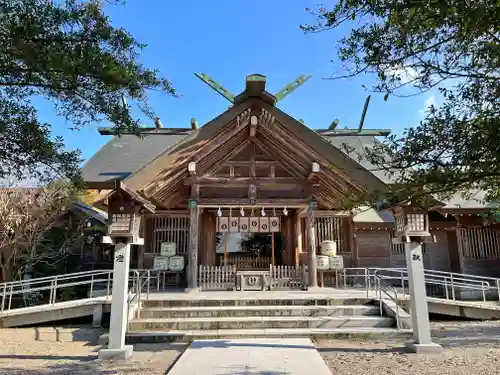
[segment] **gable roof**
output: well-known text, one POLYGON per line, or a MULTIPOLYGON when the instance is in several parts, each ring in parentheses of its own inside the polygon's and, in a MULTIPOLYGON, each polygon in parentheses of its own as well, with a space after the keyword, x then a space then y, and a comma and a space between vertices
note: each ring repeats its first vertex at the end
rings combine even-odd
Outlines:
POLYGON ((158 129, 154 128, 141 131, 141 137, 134 134, 127 134, 115 136, 85 163, 82 169, 84 182, 99 182, 117 180, 122 180, 128 177, 148 163, 167 149, 186 137, 192 132, 191 129, 158 129))
POLYGON ((191 132, 189 135, 180 140, 169 148, 164 148, 162 152, 127 178, 126 179, 127 186, 132 189, 138 190, 151 181, 169 166, 182 161, 186 161, 189 156, 200 150, 203 145, 210 139, 223 130, 223 126, 234 120, 251 105, 251 101, 246 101, 232 107, 196 130, 191 132))
POLYGON ((371 148, 376 144, 377 140, 374 136, 324 136, 327 140, 343 152, 349 151, 347 154, 354 160, 367 170, 369 171, 386 184, 391 184, 393 180, 387 173, 371 163, 366 157, 366 149, 371 148), (346 145, 348 150, 344 150, 346 145))

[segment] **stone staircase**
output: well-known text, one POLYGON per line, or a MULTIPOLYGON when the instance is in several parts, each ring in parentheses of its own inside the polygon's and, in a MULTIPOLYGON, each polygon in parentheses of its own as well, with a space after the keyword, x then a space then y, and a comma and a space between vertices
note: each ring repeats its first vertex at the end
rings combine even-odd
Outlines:
POLYGON ((292 298, 260 299, 252 298, 248 299, 202 300, 171 299, 167 300, 152 300, 144 301, 140 313, 140 317, 136 317, 129 322, 127 337, 128 343, 167 341, 190 341, 196 339, 235 338, 254 337, 309 337, 313 338, 328 337, 341 337, 363 335, 399 335, 405 333, 395 328, 396 324, 393 318, 381 316, 379 304, 367 299, 311 298, 296 299, 292 298))

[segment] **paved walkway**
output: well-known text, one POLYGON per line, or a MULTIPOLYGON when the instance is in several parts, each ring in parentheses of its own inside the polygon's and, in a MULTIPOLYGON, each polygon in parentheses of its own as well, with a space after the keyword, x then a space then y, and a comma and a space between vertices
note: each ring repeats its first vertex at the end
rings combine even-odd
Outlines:
POLYGON ((310 339, 298 338, 296 339, 271 339, 219 340, 195 340, 169 372, 168 375, 279 375, 303 375, 307 374, 322 375, 331 375, 330 371, 322 358, 315 348, 310 339))

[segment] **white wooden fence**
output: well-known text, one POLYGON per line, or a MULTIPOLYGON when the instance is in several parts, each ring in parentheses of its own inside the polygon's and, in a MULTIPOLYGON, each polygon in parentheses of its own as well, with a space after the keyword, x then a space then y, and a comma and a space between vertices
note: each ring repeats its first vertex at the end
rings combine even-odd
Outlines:
MULTIPOLYGON (((201 290, 234 290, 236 286, 236 279, 237 269, 236 265, 218 266, 213 266, 199 265, 198 283, 201 290)), ((301 266, 297 267, 293 266, 271 266, 269 268, 269 277, 271 290, 305 290, 307 285, 305 268, 301 266)))
POLYGON ((231 290, 235 289, 236 281, 236 265, 220 266, 210 266, 200 265, 199 268, 198 280, 199 286, 201 290, 231 290))
POLYGON ((304 290, 307 285, 305 278, 306 273, 304 267, 302 266, 297 267, 293 266, 270 266, 270 276, 271 290, 288 290, 292 289, 299 290, 304 290))

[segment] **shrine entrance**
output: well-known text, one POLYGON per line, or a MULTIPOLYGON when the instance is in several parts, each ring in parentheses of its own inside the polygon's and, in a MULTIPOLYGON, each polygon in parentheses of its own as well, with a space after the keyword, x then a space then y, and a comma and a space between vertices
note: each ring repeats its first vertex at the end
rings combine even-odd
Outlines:
POLYGON ((217 265, 234 265, 238 271, 249 270, 269 270, 270 266, 282 265, 282 256, 284 240, 283 235, 280 231, 281 225, 281 218, 276 216, 270 217, 221 217, 217 217, 216 250, 217 265))

